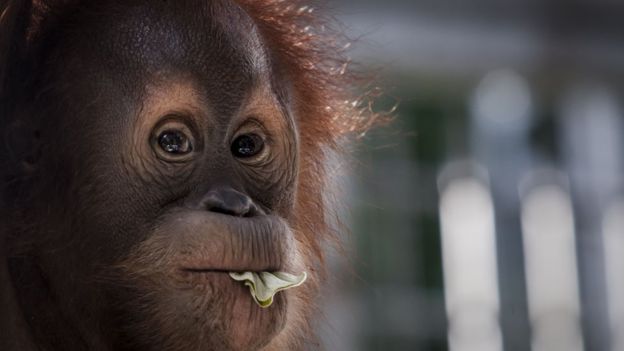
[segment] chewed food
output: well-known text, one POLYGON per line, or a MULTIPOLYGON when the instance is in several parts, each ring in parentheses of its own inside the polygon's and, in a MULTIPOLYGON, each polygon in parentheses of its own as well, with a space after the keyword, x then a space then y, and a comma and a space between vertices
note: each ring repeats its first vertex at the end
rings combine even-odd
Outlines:
POLYGON ((229 274, 232 279, 243 282, 248 287, 253 298, 258 305, 263 308, 268 308, 273 302, 274 297, 277 292, 299 286, 304 283, 308 275, 304 272, 299 275, 295 275, 283 272, 276 272, 272 273, 266 272, 241 272, 243 273, 230 272, 229 274))

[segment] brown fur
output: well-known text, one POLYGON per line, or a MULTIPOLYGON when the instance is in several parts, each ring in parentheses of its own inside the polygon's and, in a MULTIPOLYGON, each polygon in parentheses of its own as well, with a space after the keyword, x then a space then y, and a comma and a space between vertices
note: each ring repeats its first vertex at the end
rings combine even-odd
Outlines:
MULTIPOLYGON (((333 26, 333 21, 301 0, 231 0, 238 4, 253 20, 269 50, 271 58, 282 71, 277 72, 293 84, 292 106, 299 132, 300 153, 297 168, 299 172, 293 218, 289 224, 294 232, 301 261, 310 270, 310 278, 305 288, 287 292, 294 310, 290 310, 285 328, 262 350, 299 350, 316 347, 317 343, 311 323, 318 307, 317 293, 325 278, 325 247, 336 234, 330 222, 336 207, 327 181, 328 171, 327 155, 341 151, 341 146, 347 138, 356 136, 370 127, 377 117, 361 97, 355 98, 354 83, 359 81, 349 70, 349 61, 344 51, 347 42, 333 26)), ((0 42, 0 64, 6 68, 0 71, 2 102, 1 124, 21 132, 16 134, 22 136, 31 132, 27 123, 20 119, 21 111, 15 110, 29 94, 31 73, 16 68, 25 63, 25 67, 37 67, 36 56, 40 49, 37 44, 55 24, 56 16, 79 4, 78 0, 41 0, 34 3, 32 15, 25 17, 30 11, 29 4, 18 10, 18 14, 2 22, 0 42), (5 44, 8 36, 12 37, 10 45, 5 44)), ((6 208, 14 209, 29 205, 29 198, 21 198, 10 189, 11 182, 19 182, 31 176, 32 170, 27 158, 32 157, 33 146, 15 149, 4 162, 11 170, 2 175, 9 185, 4 190, 4 201, 17 201, 6 208)), ((17 330, 15 337, 0 334, 0 347, 7 345, 7 349, 28 349, 28 337, 18 338, 23 320, 11 321, 11 330, 17 330)), ((0 263, 0 281, 6 291, 0 290, 1 303, 15 308, 13 292, 2 280, 7 267, 0 263)), ((10 226, 24 232, 36 230, 38 223, 20 223, 10 226)), ((9 246, 6 255, 13 256, 29 250, 9 246)), ((10 6, 16 7, 26 1, 10 1, 10 6)), ((7 235, 10 245, 15 240, 7 235)), ((15 8, 9 7, 8 17, 15 8)), ((79 347, 68 344, 67 349, 79 347)), ((9 223, 15 218, 5 218, 9 223)), ((19 244, 24 245, 23 237, 19 244)))

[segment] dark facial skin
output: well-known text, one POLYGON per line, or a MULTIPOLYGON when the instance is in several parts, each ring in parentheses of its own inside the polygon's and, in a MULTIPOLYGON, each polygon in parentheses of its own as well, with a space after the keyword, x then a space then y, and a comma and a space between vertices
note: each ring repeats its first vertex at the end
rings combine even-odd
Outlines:
POLYGON ((228 277, 230 271, 283 271, 298 273, 306 270, 295 233, 291 228, 298 166, 298 133, 289 105, 287 79, 281 78, 254 24, 240 8, 228 1, 133 1, 98 6, 97 1, 65 16, 47 44, 41 48, 49 72, 36 80, 41 89, 32 97, 36 107, 31 115, 40 122, 38 152, 33 164, 32 206, 22 215, 36 223, 33 236, 20 242, 25 258, 12 260, 11 269, 19 299, 35 339, 51 349, 127 350, 256 350, 277 340, 299 304, 294 292, 279 293, 272 307, 262 310, 254 303, 246 287, 228 277), (50 337, 41 324, 54 325, 64 332, 50 337), (19 276, 37 275, 36 282, 19 283, 19 276))

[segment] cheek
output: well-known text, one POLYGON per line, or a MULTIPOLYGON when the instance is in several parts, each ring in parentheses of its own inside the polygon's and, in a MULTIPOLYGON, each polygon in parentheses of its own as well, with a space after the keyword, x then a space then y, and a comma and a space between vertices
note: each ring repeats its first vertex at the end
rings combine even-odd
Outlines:
POLYGON ((109 264, 122 258, 144 239, 149 230, 150 223, 156 218, 158 212, 157 201, 147 187, 140 184, 130 182, 118 172, 111 172, 112 166, 99 172, 97 168, 93 171, 100 176, 89 176, 77 181, 71 194, 67 194, 72 201, 67 201, 70 209, 65 213, 70 227, 63 231, 72 236, 74 241, 79 241, 82 248, 79 252, 89 256, 89 261, 95 261, 101 264, 109 264))
POLYGON ((249 194, 260 203, 274 212, 285 218, 290 218, 293 212, 296 195, 296 187, 299 175, 298 168, 298 159, 296 153, 296 145, 292 146, 292 150, 282 145, 276 148, 277 156, 272 163, 256 169, 242 169, 246 186, 249 194))
MULTIPOLYGON (((146 240, 158 217, 164 209, 184 198, 191 191, 191 184, 189 180, 193 173, 193 169, 181 167, 166 169, 145 149, 114 148, 113 145, 106 145, 95 149, 101 151, 83 158, 81 164, 74 168, 81 169, 81 177, 74 180, 74 188, 68 196, 74 199, 76 210, 74 217, 80 221, 74 223, 73 232, 80 232, 83 239, 89 242, 90 247, 98 247, 98 255, 101 255, 105 263, 113 263, 126 257, 130 251, 146 240)), ((123 144, 119 139, 112 144, 123 144)))
POLYGON ((280 201, 284 207, 288 208, 291 213, 294 208, 296 197, 296 190, 299 177, 299 145, 296 137, 294 133, 291 133, 289 138, 286 138, 281 151, 284 156, 285 162, 285 175, 272 175, 283 183, 284 191, 280 193, 283 195, 280 201))

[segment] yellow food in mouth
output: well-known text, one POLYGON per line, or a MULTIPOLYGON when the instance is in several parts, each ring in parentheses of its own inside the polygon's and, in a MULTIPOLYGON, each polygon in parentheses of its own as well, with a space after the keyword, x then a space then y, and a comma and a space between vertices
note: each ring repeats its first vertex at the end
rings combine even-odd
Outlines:
POLYGON ((294 275, 289 273, 281 272, 270 273, 268 272, 241 272, 243 273, 230 272, 229 275, 233 280, 244 282, 245 285, 249 287, 250 292, 255 302, 262 308, 268 308, 273 303, 273 299, 277 292, 299 286, 304 283, 308 275, 304 272, 299 275, 294 275))

